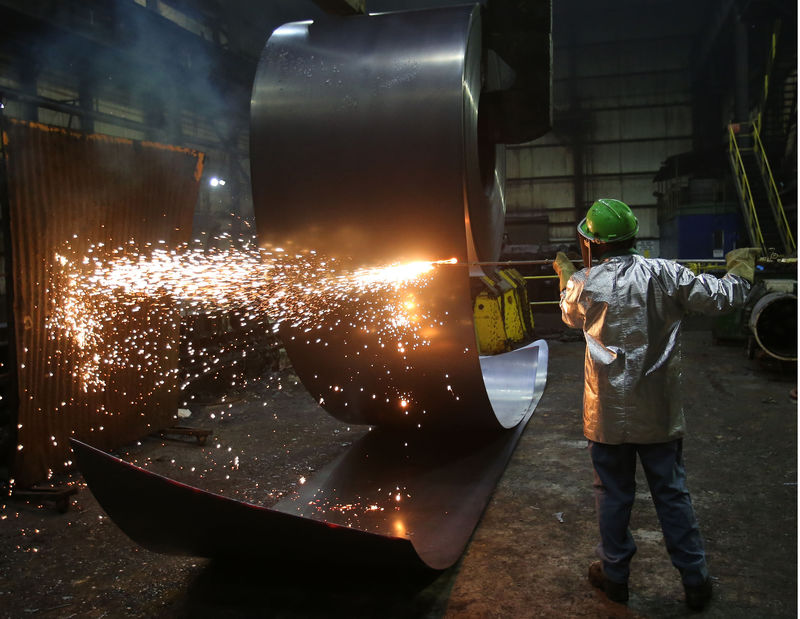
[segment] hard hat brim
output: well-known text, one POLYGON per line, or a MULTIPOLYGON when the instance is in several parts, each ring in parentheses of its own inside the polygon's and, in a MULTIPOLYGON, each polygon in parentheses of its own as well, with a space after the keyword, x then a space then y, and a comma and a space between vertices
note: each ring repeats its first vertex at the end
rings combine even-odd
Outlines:
POLYGON ((639 230, 638 221, 637 221, 636 226, 633 230, 626 234, 610 239, 602 240, 597 238, 588 228, 586 222, 587 218, 585 216, 578 225, 577 228, 578 233, 584 238, 594 243, 603 244, 614 243, 630 239, 636 236, 639 230))

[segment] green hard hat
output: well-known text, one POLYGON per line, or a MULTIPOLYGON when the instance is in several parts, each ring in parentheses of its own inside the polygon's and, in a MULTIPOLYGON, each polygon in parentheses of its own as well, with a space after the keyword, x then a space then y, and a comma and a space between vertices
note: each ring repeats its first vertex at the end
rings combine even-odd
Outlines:
POLYGON ((597 243, 610 243, 630 239, 638 233, 638 221, 628 205, 616 199, 603 198, 596 201, 588 210, 586 216, 578 225, 579 234, 590 241, 597 243))

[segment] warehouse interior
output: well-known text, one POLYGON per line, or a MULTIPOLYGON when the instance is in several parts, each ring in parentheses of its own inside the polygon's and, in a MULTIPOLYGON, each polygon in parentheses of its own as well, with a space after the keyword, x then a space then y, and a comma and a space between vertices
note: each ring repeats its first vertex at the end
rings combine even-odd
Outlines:
MULTIPOLYGON (((674 259, 697 273, 725 274, 725 255, 735 248, 758 247, 754 293, 745 307, 723 317, 687 316, 683 331, 687 469, 716 592, 704 615, 715 617, 797 617, 797 3, 783 0, 638 1, 482 0, 470 15, 480 15, 479 108, 474 100, 480 174, 466 177, 502 203, 502 217, 483 221, 467 211, 467 232, 486 275, 467 279, 470 344, 482 359, 538 349, 533 405, 497 461, 494 481, 475 483, 485 495, 462 551, 442 570, 383 559, 376 568, 363 541, 330 553, 312 534, 286 540, 225 515, 221 501, 194 505, 174 497, 142 507, 137 487, 107 473, 104 491, 69 445, 74 438, 152 473, 207 494, 268 509, 306 491, 307 480, 366 441, 377 425, 349 413, 334 414, 340 388, 320 396, 316 373, 336 375, 350 351, 299 353, 286 338, 274 306, 262 316, 249 305, 210 310, 195 291, 186 309, 160 299, 190 279, 191 268, 151 286, 141 258, 134 276, 146 291, 120 309, 112 304, 119 288, 98 286, 81 324, 57 295, 79 282, 49 265, 55 251, 61 266, 96 264, 112 242, 126 245, 111 256, 160 256, 158 276, 181 250, 222 260, 211 275, 227 282, 252 265, 251 256, 288 225, 315 235, 313 249, 350 244, 329 222, 378 221, 360 256, 382 265, 419 211, 401 203, 449 174, 427 163, 449 137, 446 120, 431 119, 430 152, 402 150, 414 130, 414 77, 427 70, 404 58, 379 59, 393 74, 369 96, 392 93, 391 107, 366 107, 364 93, 346 92, 335 103, 356 130, 337 128, 310 96, 280 103, 284 91, 325 93, 360 74, 331 53, 330 75, 320 75, 327 42, 387 15, 408 11, 410 49, 449 49, 429 36, 464 0, 0 0, 1 221, 0 337, 0 616, 115 617, 383 616, 402 617, 672 617, 689 615, 641 471, 631 527, 638 543, 628 605, 612 603, 585 579, 597 542, 591 466, 581 425, 584 338, 561 322, 558 283, 551 262, 559 250, 580 262, 576 227, 596 198, 624 200, 639 221, 636 249, 645 257, 674 259), (94 316, 128 314, 111 328, 122 342, 106 360, 67 345, 51 329, 84 339, 94 316), (282 63, 295 33, 311 23, 309 64, 282 63), (215 529, 182 553, 181 531, 219 516, 215 529), (309 197, 306 210, 269 204, 273 195, 309 197), (339 203, 383 193, 386 203, 348 209, 339 203), (268 53, 276 30, 290 42, 268 53), (387 177, 385 161, 407 163, 387 177), (140 543, 159 529, 159 544, 140 543)), ((433 215, 403 240, 411 248, 448 235, 445 215, 433 215)), ((269 286, 246 281, 249 294, 283 296, 273 267, 269 286)), ((412 484, 397 480, 390 500, 412 499, 412 484)), ((456 427, 450 431, 466 455, 474 437, 456 427)), ((395 522, 398 540, 422 534, 395 522)), ((286 271, 317 269, 316 257, 286 271)), ((427 377, 404 368, 424 392, 427 377)), ((425 258, 445 264, 454 251, 425 258)), ((401 408, 414 401, 400 391, 401 408)))

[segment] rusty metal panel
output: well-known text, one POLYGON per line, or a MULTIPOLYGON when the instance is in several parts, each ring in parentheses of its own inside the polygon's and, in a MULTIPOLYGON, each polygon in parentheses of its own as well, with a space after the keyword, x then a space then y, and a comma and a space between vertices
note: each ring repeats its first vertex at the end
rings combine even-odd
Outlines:
POLYGON ((83 438, 110 449, 170 425, 178 403, 177 377, 179 324, 176 313, 165 310, 141 318, 148 321, 163 353, 153 365, 120 373, 103 391, 84 390, 69 368, 70 346, 46 330, 47 311, 55 296, 54 257, 69 242, 75 255, 85 255, 92 243, 113 248, 134 240, 132 247, 145 248, 148 243, 171 249, 189 240, 203 160, 202 153, 175 147, 69 131, 61 128, 7 119, 3 139, 6 145, 13 261, 13 285, 19 385, 18 446, 12 469, 17 486, 29 485, 67 467, 69 460, 69 437, 83 438), (173 377, 160 383, 164 374, 173 377))

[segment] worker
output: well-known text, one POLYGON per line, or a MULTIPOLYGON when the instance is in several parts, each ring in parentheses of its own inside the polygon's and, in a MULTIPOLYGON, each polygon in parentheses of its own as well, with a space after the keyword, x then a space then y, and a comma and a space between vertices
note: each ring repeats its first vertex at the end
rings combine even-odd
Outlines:
POLYGON ((635 494, 635 474, 637 453, 644 470, 672 562, 681 574, 687 606, 700 611, 711 600, 712 588, 701 536, 687 487, 681 447, 685 429, 679 382, 681 320, 689 311, 710 315, 728 311, 744 304, 753 278, 757 248, 736 249, 726 256, 729 269, 722 279, 709 274, 696 275, 674 261, 645 258, 634 249, 639 222, 626 204, 616 199, 598 199, 577 227, 585 267, 578 272, 566 255, 559 251, 553 265, 560 282, 562 319, 568 326, 583 330, 586 346, 584 374, 583 425, 594 470, 594 484, 600 540, 596 553, 601 560, 590 564, 588 579, 614 602, 627 602, 630 562, 637 548, 628 527, 635 494))

